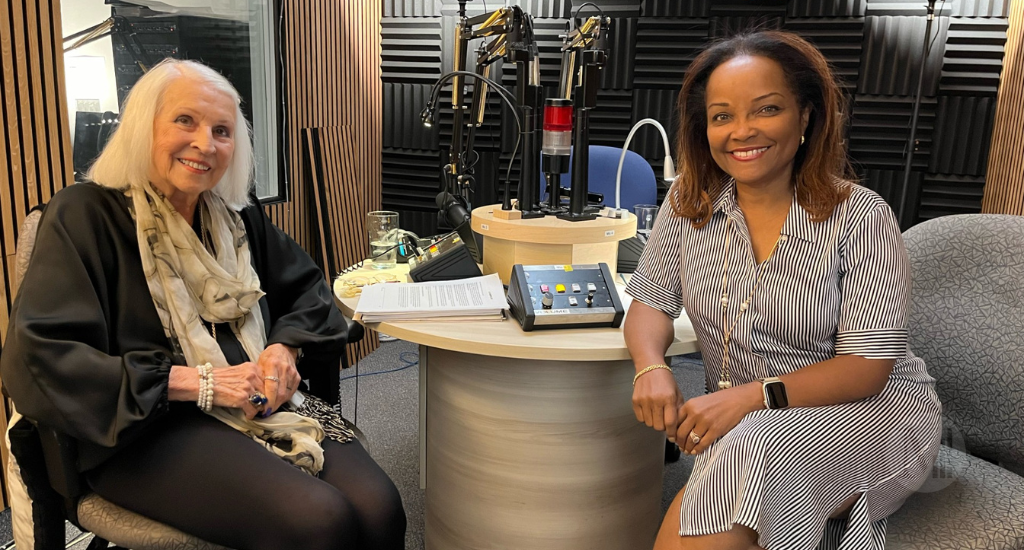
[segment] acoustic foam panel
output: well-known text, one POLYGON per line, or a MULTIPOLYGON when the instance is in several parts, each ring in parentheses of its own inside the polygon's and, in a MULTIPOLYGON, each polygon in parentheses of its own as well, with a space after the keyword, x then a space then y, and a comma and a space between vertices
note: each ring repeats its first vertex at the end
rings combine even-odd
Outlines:
POLYGON ((381 39, 382 43, 381 66, 383 82, 401 82, 433 84, 441 75, 441 60, 442 56, 441 39, 441 20, 437 18, 392 18, 382 18, 381 27, 381 39))
POLYGON ((903 170, 891 170, 863 169, 857 171, 861 178, 860 184, 878 193, 892 208, 899 221, 901 228, 905 229, 916 223, 918 216, 918 198, 920 194, 924 176, 923 172, 913 171, 905 194, 905 205, 902 218, 899 218, 899 204, 904 193, 903 184, 905 176, 903 170))
POLYGON ((681 19, 641 18, 638 23, 636 53, 634 76, 634 87, 643 88, 680 88, 686 69, 706 43, 709 35, 709 20, 690 18, 681 19))
POLYGON ((440 15, 441 9, 441 0, 383 0, 383 17, 436 17, 440 15))
POLYGON ((383 182, 383 206, 387 209, 424 207, 433 204, 440 187, 440 170, 441 162, 437 151, 429 151, 385 148, 383 152, 382 166, 383 182))
POLYGON ((1005 18, 1009 16, 1009 0, 958 0, 954 2, 954 16, 963 17, 982 17, 1005 18))
MULTIPOLYGON (((927 12, 927 0, 887 0, 883 1, 875 0, 867 0, 866 15, 873 16, 925 16, 927 12)), ((956 1, 950 1, 938 0, 935 4, 935 16, 950 16, 953 12, 953 5, 956 1)))
POLYGON ((990 95, 994 97, 997 93, 1002 66, 1004 47, 1006 42, 1008 23, 1006 19, 986 18, 952 18, 949 26, 939 85, 944 94, 990 95))
POLYGON ((934 173, 981 177, 985 175, 996 108, 996 98, 991 96, 940 96, 938 100, 936 121, 931 159, 927 171, 934 173))
POLYGON ((980 211, 983 196, 984 182, 984 177, 937 174, 926 174, 922 183, 917 221, 922 221, 948 215, 976 213, 980 211))
POLYGON ((909 96, 915 93, 922 63, 925 67, 922 91, 925 96, 934 96, 937 92, 942 59, 949 18, 940 16, 933 23, 928 40, 931 45, 926 59, 923 55, 926 24, 925 19, 918 17, 886 16, 868 16, 865 25, 862 64, 858 93, 870 95, 892 95, 909 96))
POLYGON ((601 12, 606 16, 612 18, 636 18, 640 16, 642 0, 600 0, 592 3, 601 9, 595 8, 593 4, 582 7, 586 0, 572 0, 572 14, 576 14, 578 9, 579 17, 581 18, 593 16, 601 12))
POLYGON ((787 19, 783 29, 794 32, 813 43, 827 58, 842 85, 848 92, 853 93, 856 89, 860 76, 864 29, 864 18, 834 18, 787 19))
MULTIPOLYGON (((645 118, 651 118, 660 122, 665 129, 669 139, 669 144, 674 158, 675 139, 678 123, 678 114, 675 109, 678 97, 678 90, 662 89, 633 89, 633 107, 631 120, 633 124, 645 118)), ((652 125, 645 125, 638 130, 631 141, 630 149, 635 151, 651 161, 652 167, 656 161, 660 165, 656 169, 656 174, 660 174, 660 167, 664 154, 663 138, 658 130, 652 125)))
POLYGON ((396 82, 383 82, 383 146, 388 148, 411 149, 436 149, 438 145, 438 127, 427 128, 421 121, 420 113, 427 103, 431 86, 427 84, 419 84, 396 82))
POLYGON ((866 6, 866 0, 827 0, 823 1, 809 0, 794 0, 789 2, 788 17, 793 18, 805 17, 809 18, 826 17, 860 17, 864 15, 866 6))
POLYGON ((693 18, 700 17, 705 18, 709 16, 710 10, 711 0, 644 0, 641 4, 641 17, 676 17, 693 18))
POLYGON ((609 31, 604 40, 605 47, 608 51, 608 60, 602 69, 601 82, 601 89, 631 89, 633 85, 634 73, 634 60, 636 56, 637 30, 638 17, 628 18, 619 17, 612 20, 609 31))
MULTIPOLYGON (((900 170, 905 165, 907 141, 909 137, 913 106, 913 98, 896 96, 865 96, 857 95, 854 107, 850 134, 849 147, 850 154, 857 163, 865 168, 900 170)), ((921 104, 915 141, 918 142, 913 161, 913 168, 924 170, 928 165, 935 118, 936 102, 934 98, 924 98, 921 104)))
POLYGON ((775 30, 781 28, 785 17, 785 12, 781 10, 775 10, 758 15, 734 15, 712 16, 710 23, 710 37, 715 38, 726 38, 740 33, 764 30, 775 30))

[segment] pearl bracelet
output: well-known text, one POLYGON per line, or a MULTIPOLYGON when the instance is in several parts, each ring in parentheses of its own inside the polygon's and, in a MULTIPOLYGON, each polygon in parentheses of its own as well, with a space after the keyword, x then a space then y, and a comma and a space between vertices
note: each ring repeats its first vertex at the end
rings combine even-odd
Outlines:
POLYGON ((671 368, 669 366, 662 364, 656 364, 647 367, 638 372, 634 377, 633 382, 633 386, 635 387, 636 382, 639 377, 653 370, 658 369, 666 369, 671 371, 671 368))
POLYGON ((214 381, 213 368, 210 362, 196 367, 200 376, 199 385, 199 389, 197 401, 198 407, 205 412, 211 411, 213 406, 213 399, 214 381))

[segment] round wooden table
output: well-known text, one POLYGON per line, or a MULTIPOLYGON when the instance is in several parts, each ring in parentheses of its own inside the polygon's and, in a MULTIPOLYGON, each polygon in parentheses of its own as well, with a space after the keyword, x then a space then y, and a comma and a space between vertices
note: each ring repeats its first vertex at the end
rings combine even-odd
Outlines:
POLYGON ((552 216, 530 219, 503 219, 499 204, 474 208, 471 218, 472 229, 483 236, 483 273, 497 273, 504 284, 508 284, 512 268, 515 264, 532 265, 557 264, 587 264, 606 263, 614 275, 616 271, 619 241, 636 236, 636 216, 630 213, 619 219, 601 217, 591 220, 572 222, 552 216))
MULTIPOLYGON (((651 547, 660 521, 665 437, 636 421, 631 406, 633 368, 620 328, 575 329, 523 332, 514 319, 503 321, 370 323, 365 326, 420 345, 420 482, 425 491, 425 543, 428 550, 492 549, 525 550, 633 550, 651 547)), ((667 354, 673 355, 697 351, 696 337, 685 315, 675 323, 675 339, 667 354)), ((344 298, 335 284, 336 299, 346 315, 353 316, 359 298, 344 298)), ((408 268, 402 264, 393 272, 403 278, 408 268)), ((345 276, 368 274, 362 270, 345 276)))

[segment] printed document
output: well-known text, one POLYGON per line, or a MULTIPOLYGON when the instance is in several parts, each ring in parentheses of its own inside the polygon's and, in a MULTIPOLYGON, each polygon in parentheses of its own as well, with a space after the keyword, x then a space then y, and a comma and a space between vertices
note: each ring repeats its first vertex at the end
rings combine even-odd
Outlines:
POLYGON ((449 281, 410 283, 383 283, 364 287, 355 312, 361 316, 361 320, 368 323, 386 321, 440 319, 453 317, 500 318, 503 310, 509 309, 501 279, 495 273, 485 276, 449 281))

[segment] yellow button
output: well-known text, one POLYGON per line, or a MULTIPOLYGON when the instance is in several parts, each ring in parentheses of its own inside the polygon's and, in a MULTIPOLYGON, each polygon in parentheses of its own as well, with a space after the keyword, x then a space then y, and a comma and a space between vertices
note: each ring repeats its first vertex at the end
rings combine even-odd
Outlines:
POLYGON ((559 293, 563 293, 567 290, 564 284, 557 284, 556 287, 556 292, 559 293))

